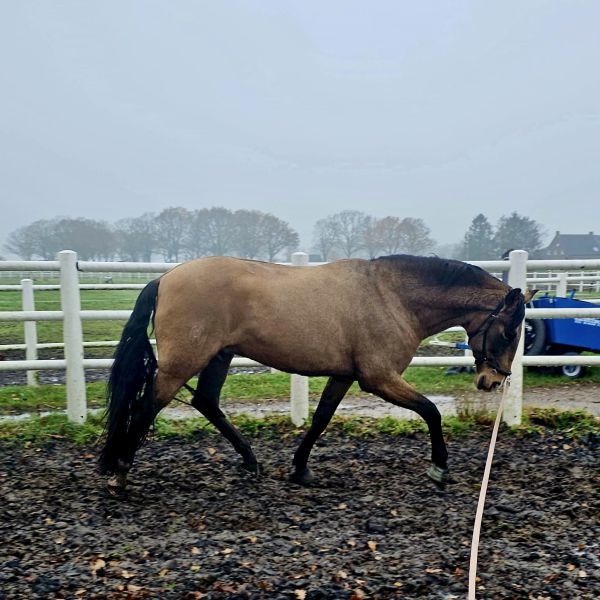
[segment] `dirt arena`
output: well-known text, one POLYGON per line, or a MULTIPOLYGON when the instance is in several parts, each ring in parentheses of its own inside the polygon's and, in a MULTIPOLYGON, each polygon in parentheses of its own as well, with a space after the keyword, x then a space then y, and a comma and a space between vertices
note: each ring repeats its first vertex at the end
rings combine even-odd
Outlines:
MULTIPOLYGON (((442 494, 423 477, 429 451, 428 436, 394 437, 383 435, 355 439, 334 425, 315 449, 312 464, 320 478, 317 486, 305 489, 287 483, 289 464, 299 438, 260 435, 252 440, 265 472, 258 481, 238 468, 236 455, 219 436, 204 433, 193 440, 151 441, 139 452, 128 497, 122 502, 106 495, 96 469, 96 448, 81 449, 59 439, 46 448, 0 446, 0 598, 231 598, 306 599, 465 598, 472 526, 491 428, 448 440, 454 482, 442 494)), ((600 439, 591 434, 576 442, 548 431, 543 435, 522 436, 500 433, 484 518, 479 561, 479 598, 598 598, 600 590, 600 439)))

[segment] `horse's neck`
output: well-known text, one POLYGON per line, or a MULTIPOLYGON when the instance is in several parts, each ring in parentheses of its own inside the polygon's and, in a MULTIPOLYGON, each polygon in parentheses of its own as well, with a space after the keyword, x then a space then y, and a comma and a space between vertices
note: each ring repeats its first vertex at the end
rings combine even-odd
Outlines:
POLYGON ((462 326, 468 331, 473 329, 473 324, 484 318, 486 313, 492 311, 504 295, 505 291, 495 288, 483 289, 476 292, 466 291, 459 288, 451 288, 446 290, 437 290, 428 296, 420 295, 408 300, 415 315, 421 326, 421 333, 423 338, 437 334, 451 327, 462 326))

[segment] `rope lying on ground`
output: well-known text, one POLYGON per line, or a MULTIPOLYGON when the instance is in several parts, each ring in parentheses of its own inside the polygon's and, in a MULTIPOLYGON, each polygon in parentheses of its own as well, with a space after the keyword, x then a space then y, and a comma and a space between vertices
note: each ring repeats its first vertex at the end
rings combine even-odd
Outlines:
POLYGON ((471 549, 469 572, 468 600, 475 600, 476 596, 476 578, 478 551, 481 525, 491 467, 499 426, 504 404, 504 397, 510 383, 506 382, 499 405, 490 443, 480 491, 479 499, 475 518, 471 549))

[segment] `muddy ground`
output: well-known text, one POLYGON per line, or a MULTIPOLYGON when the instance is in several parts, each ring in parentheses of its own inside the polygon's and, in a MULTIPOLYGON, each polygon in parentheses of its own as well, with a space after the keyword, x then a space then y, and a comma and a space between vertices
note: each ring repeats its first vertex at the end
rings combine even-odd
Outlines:
MULTIPOLYGON (((204 433, 193 440, 151 441, 139 451, 128 497, 123 502, 107 496, 95 468, 96 448, 79 448, 59 439, 47 448, 0 448, 0 598, 266 598, 270 599, 367 598, 465 598, 471 533, 490 429, 448 441, 454 481, 443 494, 423 478, 430 446, 426 436, 351 438, 334 426, 314 451, 312 464, 321 479, 314 488, 301 488, 287 483, 289 463, 298 441, 296 435, 276 438, 263 434, 252 441, 265 469, 259 480, 239 470, 234 452, 220 437, 204 433)), ((596 435, 575 442, 549 432, 528 437, 501 433, 494 463, 480 545, 478 598, 597 598, 600 594, 600 441, 596 435)))

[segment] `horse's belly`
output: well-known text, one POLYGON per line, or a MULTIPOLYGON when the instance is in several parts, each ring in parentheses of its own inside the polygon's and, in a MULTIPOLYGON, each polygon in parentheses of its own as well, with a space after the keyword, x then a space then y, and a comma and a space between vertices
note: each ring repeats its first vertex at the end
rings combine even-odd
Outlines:
POLYGON ((294 336, 289 330, 272 336, 266 336, 262 333, 258 335, 251 336, 232 348, 236 353, 276 369, 288 372, 312 375, 336 375, 351 376, 354 371, 350 350, 337 342, 329 336, 317 335, 312 338, 308 332, 302 332, 294 336))

